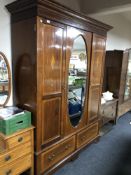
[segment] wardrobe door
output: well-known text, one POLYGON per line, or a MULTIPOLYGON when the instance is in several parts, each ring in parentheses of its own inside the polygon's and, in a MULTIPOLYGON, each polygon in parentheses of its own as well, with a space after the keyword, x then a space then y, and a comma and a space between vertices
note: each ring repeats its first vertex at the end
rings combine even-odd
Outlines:
POLYGON ((64 87, 65 91, 63 101, 63 124, 64 128, 63 129, 64 133, 62 134, 67 135, 78 130, 86 125, 86 123, 88 115, 87 108, 88 104, 89 74, 90 58, 91 42, 92 34, 72 27, 67 27, 67 32, 66 53, 66 61, 65 78, 64 87))
POLYGON ((100 100, 102 88, 103 73, 105 54, 105 45, 106 43, 105 38, 102 37, 98 35, 94 34, 93 36, 92 51, 91 65, 90 72, 90 78, 89 95, 89 105, 88 112, 89 110, 88 122, 92 122, 97 119, 98 119, 98 111, 100 100))
POLYGON ((41 137, 41 144, 42 148, 49 145, 53 143, 61 138, 61 117, 62 95, 62 85, 63 79, 62 81, 63 71, 63 61, 64 33, 64 26, 58 23, 53 22, 48 20, 42 21, 44 20, 40 19, 38 21, 38 45, 38 62, 37 67, 39 79, 38 77, 38 91, 39 95, 38 99, 39 109, 39 114, 37 115, 41 115, 41 120, 39 120, 40 133, 41 137))
POLYGON ((128 67, 129 52, 128 48, 127 50, 124 51, 123 54, 122 68, 121 73, 120 85, 119 98, 119 104, 125 103, 124 102, 124 96, 126 83, 126 79, 128 67))

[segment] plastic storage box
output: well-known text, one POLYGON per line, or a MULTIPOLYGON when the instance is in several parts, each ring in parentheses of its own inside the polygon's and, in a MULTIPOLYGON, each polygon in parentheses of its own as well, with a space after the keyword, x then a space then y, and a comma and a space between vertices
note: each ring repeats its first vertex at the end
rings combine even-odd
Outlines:
POLYGON ((25 112, 15 115, 13 115, 13 116, 6 119, 1 119, 0 117, 0 132, 1 132, 6 135, 9 135, 14 133, 22 129, 23 129, 27 128, 31 126, 31 112, 27 111, 23 111, 25 112))

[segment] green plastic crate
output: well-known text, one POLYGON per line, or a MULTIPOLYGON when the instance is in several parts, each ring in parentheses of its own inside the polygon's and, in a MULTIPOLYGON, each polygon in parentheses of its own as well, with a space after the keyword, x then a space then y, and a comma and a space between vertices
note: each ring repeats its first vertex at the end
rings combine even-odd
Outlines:
POLYGON ((6 120, 0 119, 0 132, 1 132, 6 135, 9 135, 14 133, 22 129, 23 129, 27 128, 31 126, 31 112, 27 111, 24 111, 24 114, 22 114, 14 115, 13 117, 6 120))
POLYGON ((86 83, 86 80, 85 79, 79 78, 80 79, 75 79, 75 81, 74 85, 77 86, 81 86, 86 83))

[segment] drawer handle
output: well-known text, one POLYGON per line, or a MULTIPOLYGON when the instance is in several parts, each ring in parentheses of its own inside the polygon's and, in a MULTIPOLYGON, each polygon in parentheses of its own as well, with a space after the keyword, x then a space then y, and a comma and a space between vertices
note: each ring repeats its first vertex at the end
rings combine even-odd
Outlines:
POLYGON ((65 150, 67 150, 72 146, 70 144, 65 146, 65 150))
POLYGON ((23 141, 23 137, 19 137, 21 138, 18 138, 18 142, 22 142, 23 141))
POLYGON ((12 172, 12 170, 8 170, 5 174, 6 175, 10 175, 12 172))
POLYGON ((51 161, 53 160, 53 157, 52 156, 48 156, 48 160, 51 161))
POLYGON ((5 157, 5 160, 6 162, 10 160, 11 158, 11 156, 9 155, 5 157))
POLYGON ((80 138, 82 139, 80 140, 84 141, 86 138, 86 136, 84 136, 80 138))
POLYGON ((68 149, 72 146, 70 144, 68 145, 66 145, 64 149, 61 150, 56 153, 54 153, 48 156, 48 160, 51 161, 58 155, 62 153, 67 150, 70 150, 68 149))
POLYGON ((104 111, 102 111, 102 114, 104 114, 104 111))
POLYGON ((54 154, 52 154, 52 158, 53 158, 57 155, 54 154))

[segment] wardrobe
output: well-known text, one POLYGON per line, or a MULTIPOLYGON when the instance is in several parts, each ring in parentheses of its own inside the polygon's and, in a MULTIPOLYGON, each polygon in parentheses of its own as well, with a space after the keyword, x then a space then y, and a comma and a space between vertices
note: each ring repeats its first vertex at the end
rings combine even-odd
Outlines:
POLYGON ((103 88, 103 92, 108 91, 113 92, 114 96, 114 98, 118 99, 117 112, 117 117, 119 117, 131 110, 131 49, 126 49, 125 51, 121 50, 114 50, 106 51, 105 64, 104 75, 103 88))
POLYGON ((67 8, 62 5, 51 0, 19 0, 7 5, 7 8, 11 14, 11 26, 12 48, 12 60, 13 82, 13 100, 15 105, 32 112, 32 123, 35 127, 35 175, 46 174, 51 174, 64 163, 72 159, 87 145, 99 137, 99 123, 98 112, 100 101, 102 88, 103 70, 105 55, 105 48, 107 31, 111 29, 112 27, 97 21, 77 12, 67 8))

